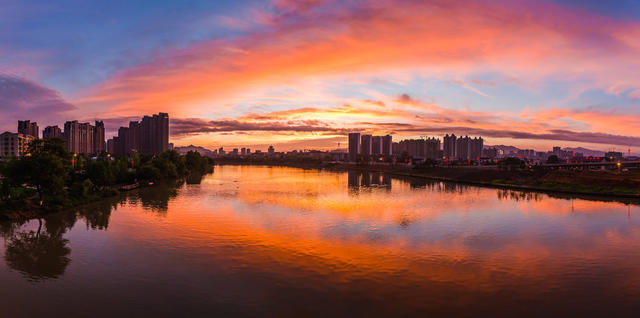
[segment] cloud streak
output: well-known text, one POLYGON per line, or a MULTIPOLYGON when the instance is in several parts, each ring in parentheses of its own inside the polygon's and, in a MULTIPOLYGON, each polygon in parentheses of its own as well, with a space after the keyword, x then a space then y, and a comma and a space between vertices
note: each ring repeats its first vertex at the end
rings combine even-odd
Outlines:
POLYGON ((191 118, 189 119, 172 119, 171 124, 171 130, 172 136, 176 136, 207 133, 216 133, 233 132, 237 133, 256 132, 303 132, 307 133, 328 132, 339 134, 343 134, 347 130, 336 128, 331 128, 328 124, 315 120, 303 120, 280 122, 245 122, 231 119, 215 120, 208 120, 191 118))
MULTIPOLYGON (((85 103, 100 101, 113 105, 114 111, 145 110, 164 105, 178 106, 192 104, 197 101, 222 99, 236 92, 300 76, 335 76, 351 72, 367 72, 397 68, 426 69, 444 69, 455 74, 464 74, 476 68, 491 68, 506 74, 525 73, 530 80, 554 75, 584 79, 594 86, 606 87, 614 85, 640 86, 640 78, 633 69, 640 65, 636 41, 626 36, 630 30, 637 31, 639 26, 589 14, 572 12, 556 5, 527 1, 512 2, 448 1, 407 1, 400 5, 393 1, 345 1, 338 5, 330 1, 278 1, 275 6, 281 9, 273 17, 273 23, 264 29, 238 38, 210 41, 180 49, 170 49, 157 55, 150 63, 120 72, 79 101, 85 103)), ((464 82, 464 87, 484 96, 489 95, 464 82)), ((193 113, 199 110, 191 107, 176 112, 193 113)))

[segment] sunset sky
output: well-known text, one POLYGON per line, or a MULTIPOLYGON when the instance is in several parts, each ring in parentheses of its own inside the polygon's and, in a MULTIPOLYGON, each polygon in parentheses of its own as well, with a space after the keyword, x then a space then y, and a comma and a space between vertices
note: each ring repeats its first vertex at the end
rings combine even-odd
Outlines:
POLYGON ((279 150, 345 148, 347 132, 360 131, 376 134, 393 134, 396 139, 457 133, 484 137, 489 145, 504 144, 547 151, 553 146, 581 146, 593 149, 640 152, 640 1, 565 1, 369 0, 268 0, 162 1, 0 0, 0 130, 16 131, 17 119, 37 120, 41 129, 48 125, 61 125, 67 120, 104 120, 110 136, 120 126, 147 114, 167 111, 171 117, 171 140, 176 146, 194 144, 210 148, 247 146, 263 150, 271 143, 279 150))

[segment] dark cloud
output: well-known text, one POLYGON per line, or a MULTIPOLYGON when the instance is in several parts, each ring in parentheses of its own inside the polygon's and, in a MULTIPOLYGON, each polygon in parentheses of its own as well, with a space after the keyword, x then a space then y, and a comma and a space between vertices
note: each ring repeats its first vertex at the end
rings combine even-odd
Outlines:
POLYGON ((411 96, 405 93, 405 94, 400 95, 397 99, 397 101, 407 104, 414 104, 418 102, 419 101, 414 100, 411 96))
POLYGON ((245 122, 227 119, 221 120, 206 120, 194 118, 188 119, 171 119, 171 134, 175 136, 217 132, 215 133, 230 132, 239 133, 244 132, 259 131, 282 132, 326 132, 343 133, 344 129, 330 127, 330 125, 317 120, 297 120, 270 122, 245 122))
POLYGON ((33 121, 45 122, 50 123, 61 118, 63 113, 77 109, 76 107, 65 100, 58 91, 49 88, 32 81, 19 77, 7 74, 0 74, 0 111, 3 115, 0 121, 0 126, 5 130, 15 130, 15 124, 18 119, 29 119, 33 121))
POLYGON ((238 134, 269 131, 269 132, 290 133, 301 132, 318 133, 318 135, 344 135, 352 131, 381 131, 392 132, 403 135, 431 135, 436 134, 441 135, 453 133, 460 135, 468 135, 498 138, 510 138, 515 139, 570 141, 577 142, 629 146, 640 146, 640 137, 629 136, 590 132, 580 132, 557 129, 539 133, 524 132, 509 130, 498 130, 457 126, 440 126, 436 127, 422 126, 404 123, 385 122, 381 123, 371 122, 358 122, 353 124, 362 127, 349 129, 333 127, 329 124, 318 120, 301 120, 258 122, 247 122, 229 119, 221 120, 206 120, 194 118, 188 119, 171 119, 171 134, 175 136, 208 133, 238 134))

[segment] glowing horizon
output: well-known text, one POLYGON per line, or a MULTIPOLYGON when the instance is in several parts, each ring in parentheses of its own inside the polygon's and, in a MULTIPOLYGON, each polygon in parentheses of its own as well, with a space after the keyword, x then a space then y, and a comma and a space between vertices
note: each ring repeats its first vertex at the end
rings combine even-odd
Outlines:
POLYGON ((489 145, 503 144, 548 151, 554 146, 640 152, 640 16, 640 5, 625 1, 614 4, 595 1, 414 1, 368 0, 364 1, 306 0, 197 1, 179 3, 156 1, 152 5, 105 2, 82 4, 70 0, 59 2, 5 0, 0 15, 0 36, 0 130, 14 131, 18 119, 36 120, 41 126, 61 125, 67 120, 104 120, 110 135, 121 125, 150 113, 169 112, 171 119, 171 140, 176 146, 197 145, 209 148, 247 147, 264 150, 270 143, 283 150, 345 148, 347 131, 394 135, 394 139, 450 134, 482 136, 489 145))

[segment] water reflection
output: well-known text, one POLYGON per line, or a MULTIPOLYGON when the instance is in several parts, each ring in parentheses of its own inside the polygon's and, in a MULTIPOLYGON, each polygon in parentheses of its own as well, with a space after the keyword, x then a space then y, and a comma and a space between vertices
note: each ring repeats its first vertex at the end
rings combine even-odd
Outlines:
POLYGON ((202 181, 204 177, 204 175, 199 173, 191 173, 193 174, 189 174, 186 179, 186 184, 201 184, 202 181))
POLYGON ((357 193, 361 187, 365 189, 373 187, 378 188, 382 188, 386 189, 390 191, 392 187, 391 176, 378 172, 354 171, 347 171, 348 186, 353 194, 357 193))
POLYGON ((5 233, 6 237, 6 241, 5 260, 9 268, 13 269, 20 273, 26 278, 33 281, 39 281, 53 278, 57 278, 64 274, 66 268, 71 261, 70 256, 71 250, 68 246, 69 241, 62 236, 68 228, 72 227, 75 221, 61 215, 57 214, 55 216, 51 216, 44 219, 44 228, 42 219, 37 219, 38 225, 36 230, 19 230, 11 229, 9 233, 5 233))
POLYGON ((479 315, 501 312, 528 316, 526 303, 546 312, 576 315, 613 308, 633 313, 640 293, 640 225, 633 214, 639 207, 628 202, 477 187, 358 171, 343 173, 285 168, 247 167, 217 167, 215 173, 193 183, 162 185, 133 191, 119 197, 23 224, 0 224, 0 232, 4 245, 5 264, 0 264, 0 280, 11 293, 0 290, 0 296, 10 305, 5 308, 7 316, 34 315, 57 303, 65 303, 78 316, 148 316, 140 308, 152 308, 158 316, 265 316, 394 316, 463 315, 461 307, 479 315), (27 301, 35 290, 43 296, 37 304, 27 301))
MULTIPOLYGON (((107 199, 89 205, 83 206, 77 209, 77 215, 85 220, 86 226, 94 230, 107 230, 109 225, 109 219, 111 215, 111 211, 117 208, 119 204, 122 204, 127 201, 122 197, 120 198, 107 199)), ((68 213, 72 216, 74 214, 68 213)))
POLYGON ((166 212, 168 208, 168 202, 178 194, 178 188, 183 184, 179 182, 174 184, 163 184, 156 187, 143 189, 113 198, 109 198, 68 211, 51 214, 39 219, 28 222, 0 222, 0 235, 5 243, 5 260, 8 267, 22 274, 27 279, 35 282, 62 277, 71 260, 71 250, 68 239, 64 238, 64 234, 70 229, 74 227, 79 219, 84 220, 87 229, 104 231, 108 230, 111 212, 124 204, 140 204, 146 209, 156 212, 166 212))
POLYGON ((497 196, 499 200, 528 201, 539 201, 543 200, 544 196, 542 193, 534 192, 517 191, 513 190, 505 189, 496 190, 497 196))
POLYGON ((144 208, 151 211, 163 214, 167 212, 169 201, 174 198, 179 194, 179 189, 183 184, 182 180, 175 183, 160 184, 150 188, 145 188, 135 193, 134 198, 139 200, 139 201, 144 208))

